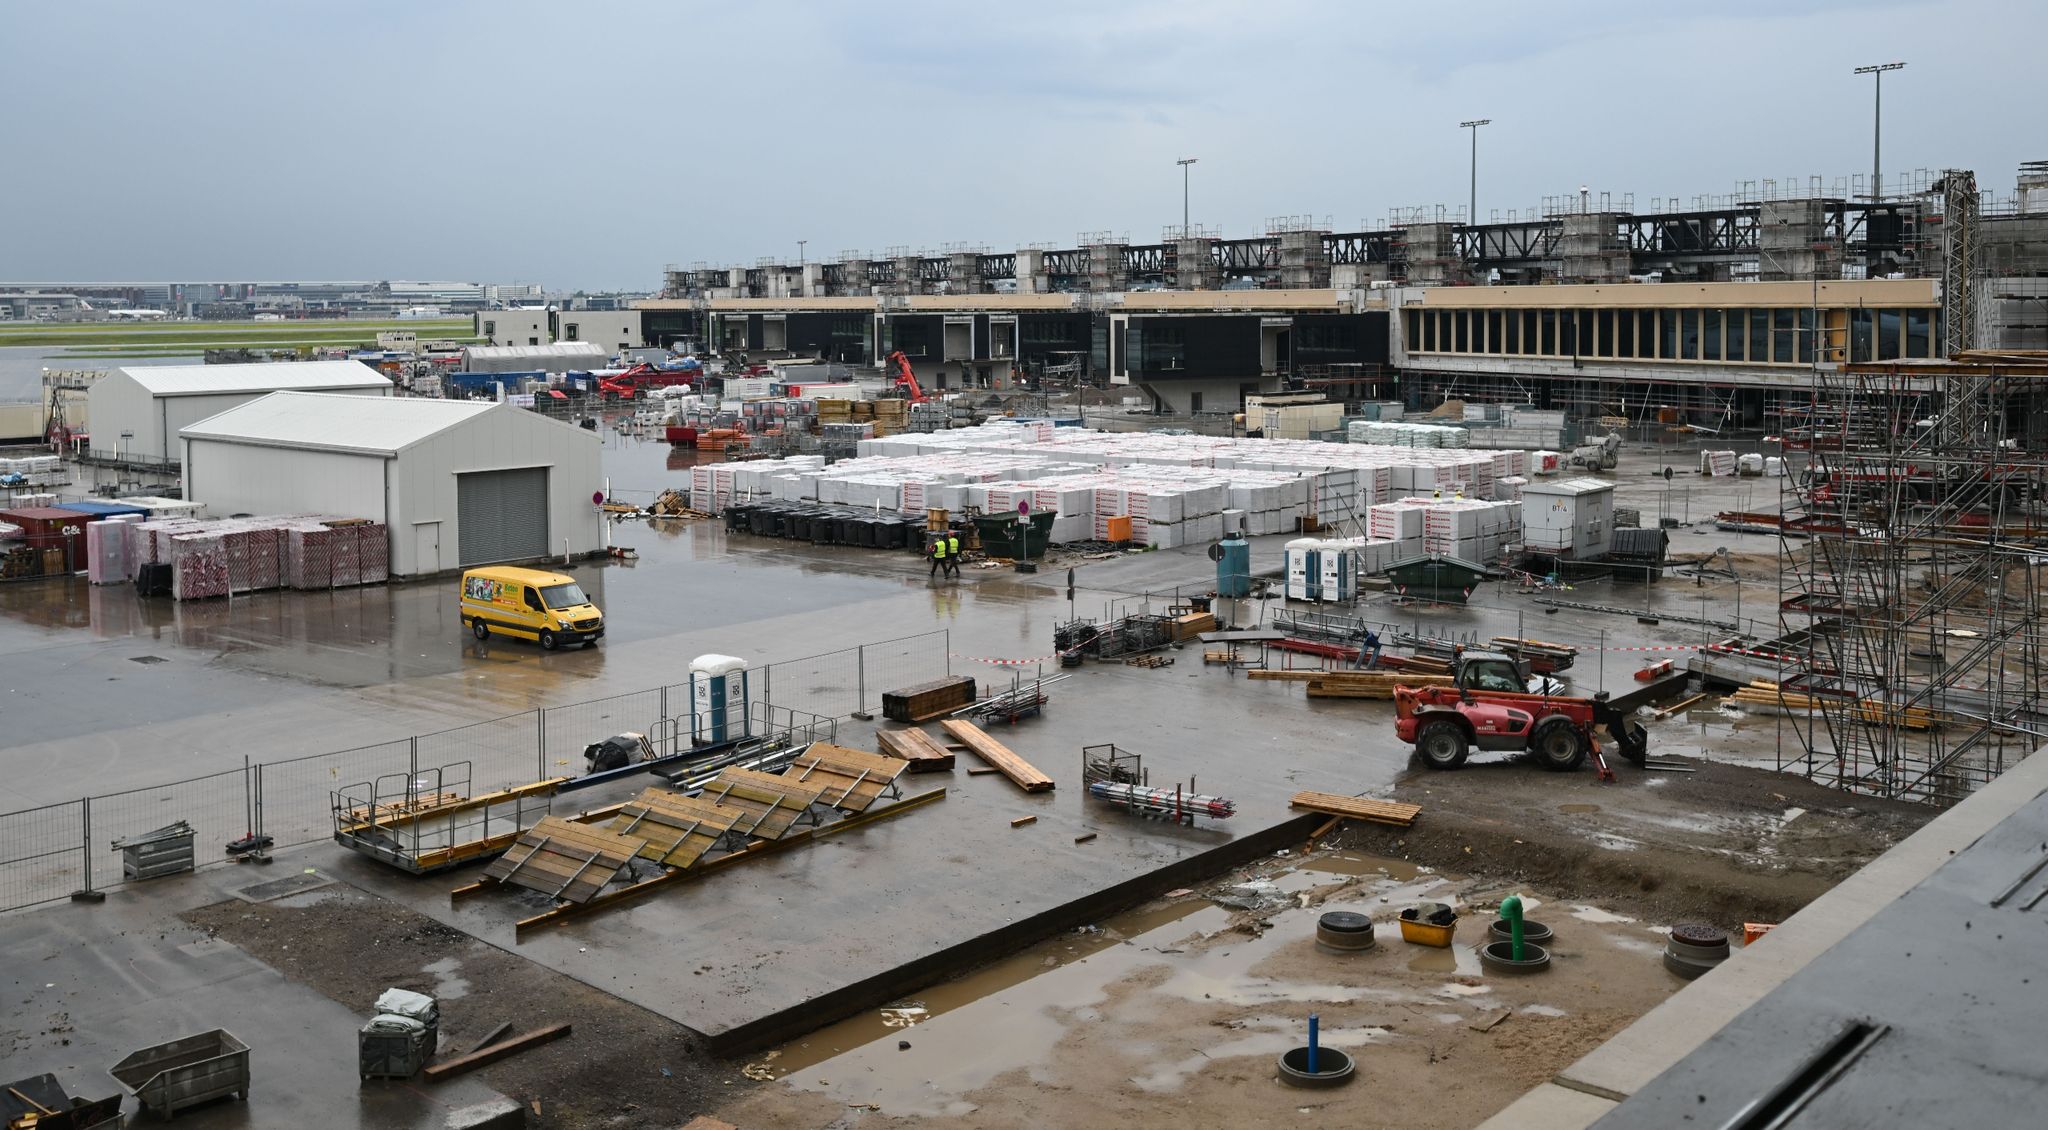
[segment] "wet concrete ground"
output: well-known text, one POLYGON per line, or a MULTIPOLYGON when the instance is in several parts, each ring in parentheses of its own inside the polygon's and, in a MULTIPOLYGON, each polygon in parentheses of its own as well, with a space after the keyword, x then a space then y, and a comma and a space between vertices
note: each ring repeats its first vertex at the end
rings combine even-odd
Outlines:
MULTIPOLYGON (((637 548, 639 560, 575 567, 607 609, 610 635, 601 648, 547 655, 525 645, 474 646, 456 624, 451 581, 318 594, 276 593, 204 605, 140 602, 125 588, 94 590, 79 580, 0 586, 0 771, 0 808, 21 807, 278 757, 396 738, 511 712, 679 681, 691 656, 714 651, 769 662, 942 628, 950 630, 954 670, 1001 677, 1006 670, 974 659, 1047 655, 1054 622, 1067 616, 1063 574, 968 570, 958 582, 933 582, 914 558, 740 537, 707 522, 615 525, 615 541, 637 548)), ((946 783, 947 800, 847 835, 530 937, 515 951, 695 1028, 714 1032, 1284 819, 1288 794, 1303 788, 1355 793, 1385 787, 1408 768, 1408 749, 1393 739, 1387 703, 1305 701, 1297 685, 1249 681, 1203 664, 1193 646, 1162 670, 1094 664, 1054 687, 1047 715, 997 736, 1063 783, 1054 793, 1027 797, 998 776, 934 775, 904 779, 912 791, 946 783), (1080 746, 1108 741, 1144 754, 1155 785, 1194 777, 1200 790, 1236 800, 1236 819, 1190 830, 1130 819, 1086 798, 1078 785, 1080 746)), ((1518 633, 1593 648, 1677 647, 1700 640, 1700 628, 1574 613, 1549 615, 1505 585, 1488 585, 1468 608, 1413 608, 1376 595, 1354 612, 1374 621, 1463 639, 1518 633)), ((452 907, 445 892, 464 877, 405 878, 325 844, 290 855, 509 949, 513 922, 537 907, 500 894, 452 907)), ((1212 566, 1194 549, 1078 564, 1077 612, 1096 616, 1149 594, 1209 588, 1212 566)), ((1729 617, 1734 588, 1668 582, 1647 592, 1651 609, 1729 617)), ((1666 652, 1588 651, 1571 674, 1575 687, 1624 689, 1638 664, 1666 652)), ((614 440, 607 461, 633 490, 677 481, 661 449, 614 440)), ((45 914, 79 917, 88 932, 106 908, 63 908, 0 919, 0 941, 33 935, 45 914)), ((1747 481, 1693 488, 1694 518, 1741 503, 1747 481)), ((1728 544, 1776 554, 1769 538, 1711 532, 1676 537, 1674 548, 1728 544)), ((1634 607, 1644 589, 1602 582, 1559 596, 1634 607)), ((160 882, 149 896, 193 903, 213 880, 204 875, 160 882)), ((1629 493, 1654 498, 1665 484, 1624 468, 1629 493)), ((1771 607, 1774 575, 1750 589, 1750 608, 1771 607)), ((1277 539, 1261 539, 1254 567, 1277 565, 1277 539)), ((840 740, 871 749, 864 728, 849 723, 840 740)), ((110 906, 142 895, 116 891, 110 906)))

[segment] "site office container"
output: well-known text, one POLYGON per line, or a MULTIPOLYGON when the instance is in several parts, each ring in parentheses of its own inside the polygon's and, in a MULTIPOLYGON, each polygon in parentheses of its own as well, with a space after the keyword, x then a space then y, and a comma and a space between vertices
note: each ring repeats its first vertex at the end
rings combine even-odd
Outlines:
POLYGON ((27 545, 39 548, 58 546, 66 550, 65 568, 70 571, 82 569, 86 563, 85 544, 85 525, 99 519, 100 515, 52 507, 28 507, 0 511, 0 521, 22 527, 27 545))

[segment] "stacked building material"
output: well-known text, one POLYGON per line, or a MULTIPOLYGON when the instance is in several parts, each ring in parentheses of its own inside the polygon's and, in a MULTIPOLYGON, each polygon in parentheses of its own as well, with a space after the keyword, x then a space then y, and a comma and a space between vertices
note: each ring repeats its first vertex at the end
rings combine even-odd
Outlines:
POLYGON ((1714 477, 1729 477, 1737 474, 1738 456, 1734 450, 1702 450, 1700 454, 1700 473, 1714 477))

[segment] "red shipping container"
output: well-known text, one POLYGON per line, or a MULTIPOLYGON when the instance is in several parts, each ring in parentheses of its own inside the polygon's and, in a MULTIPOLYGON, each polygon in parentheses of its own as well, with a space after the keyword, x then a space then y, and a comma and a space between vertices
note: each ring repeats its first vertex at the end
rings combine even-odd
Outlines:
POLYGON ((100 516, 50 507, 25 507, 11 510, 0 510, 0 521, 22 527, 29 546, 62 546, 66 551, 66 570, 84 569, 86 563, 85 526, 100 516))

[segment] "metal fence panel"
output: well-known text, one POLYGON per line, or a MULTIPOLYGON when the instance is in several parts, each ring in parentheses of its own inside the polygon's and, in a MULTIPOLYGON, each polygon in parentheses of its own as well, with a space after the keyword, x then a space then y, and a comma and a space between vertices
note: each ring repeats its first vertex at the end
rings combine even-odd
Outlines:
POLYGON ((403 779, 413 771, 411 740, 400 740, 262 765, 260 779, 262 831, 274 838, 276 847, 282 848, 329 838, 332 834, 332 793, 338 789, 387 777, 403 779))
POLYGON ((862 666, 860 712, 879 713, 882 694, 946 677, 949 672, 948 633, 934 632, 922 635, 864 645, 858 649, 862 666))
POLYGON ((658 738, 664 708, 687 710, 687 697, 674 698, 658 688, 545 709, 543 731, 547 775, 576 775, 585 771, 583 752, 586 746, 625 731, 647 735, 651 741, 658 738))
POLYGON ((766 666, 760 675, 750 680, 750 689, 757 701, 819 715, 835 717, 848 715, 859 709, 860 662, 858 649, 846 649, 800 659, 780 661, 766 666))
POLYGON ((563 773, 562 769, 545 765, 540 750, 541 711, 529 711, 417 736, 415 765, 419 770, 468 763, 473 793, 482 793, 563 773))
POLYGON ((83 886, 84 803, 78 800, 58 804, 0 814, 0 911, 63 898, 83 886))
POLYGON ((250 791, 253 773, 237 769, 164 785, 99 796, 90 799, 92 872, 94 887, 113 887, 123 882, 121 853, 111 846, 115 841, 137 836, 184 820, 195 831, 194 854, 197 866, 226 861, 225 845, 248 834, 254 827, 250 791))

